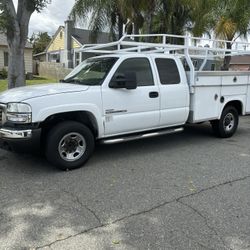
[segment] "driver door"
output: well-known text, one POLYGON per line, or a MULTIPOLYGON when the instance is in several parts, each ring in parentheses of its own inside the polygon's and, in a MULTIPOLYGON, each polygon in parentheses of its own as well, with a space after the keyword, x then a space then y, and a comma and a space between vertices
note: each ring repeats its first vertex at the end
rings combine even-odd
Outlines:
POLYGON ((121 88, 115 89, 110 87, 108 82, 102 87, 103 107, 103 111, 105 118, 104 122, 105 128, 105 136, 113 136, 121 134, 131 133, 144 130, 149 130, 159 126, 160 118, 160 104, 159 87, 155 83, 155 81, 150 60, 147 58, 141 57, 139 58, 131 58, 123 60, 117 69, 112 79, 115 79, 127 73, 135 73, 136 76, 137 88, 132 90, 121 88))

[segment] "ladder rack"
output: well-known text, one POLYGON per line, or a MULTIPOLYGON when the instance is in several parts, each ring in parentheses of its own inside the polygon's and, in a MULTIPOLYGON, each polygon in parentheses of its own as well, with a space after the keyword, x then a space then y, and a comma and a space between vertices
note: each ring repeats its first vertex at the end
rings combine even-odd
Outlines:
POLYGON ((110 54, 141 53, 145 54, 160 53, 175 55, 179 57, 185 58, 190 70, 190 85, 194 84, 195 74, 195 68, 192 59, 202 59, 203 61, 199 71, 203 70, 208 60, 209 59, 224 58, 225 56, 250 55, 250 43, 246 42, 232 41, 220 40, 196 37, 165 34, 146 34, 144 35, 124 35, 119 41, 103 44, 88 44, 75 51, 75 53, 80 53, 106 54, 110 54), (226 48, 228 44, 231 44, 231 49, 226 48))
POLYGON ((87 52, 101 54, 127 53, 131 52, 148 53, 163 53, 180 50, 189 49, 190 51, 203 52, 209 51, 214 53, 214 57, 219 56, 221 57, 226 55, 250 54, 250 43, 246 42, 232 41, 220 40, 187 36, 174 35, 166 34, 150 34, 146 35, 125 35, 119 40, 114 42, 103 44, 87 44, 76 51, 81 52, 87 52), (232 49, 227 49, 227 43, 232 44, 232 49), (140 40, 145 40, 145 42, 137 42, 136 38, 140 40), (152 40, 153 37, 157 42, 146 42, 152 40), (174 42, 179 41, 179 44, 174 42))

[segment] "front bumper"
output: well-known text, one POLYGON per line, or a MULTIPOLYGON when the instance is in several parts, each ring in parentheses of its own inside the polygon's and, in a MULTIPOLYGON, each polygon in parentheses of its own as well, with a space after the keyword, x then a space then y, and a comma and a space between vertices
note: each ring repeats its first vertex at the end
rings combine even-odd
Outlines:
POLYGON ((0 129, 0 138, 7 139, 27 139, 32 138, 32 130, 16 130, 4 129, 0 129))
POLYGON ((7 150, 21 152, 34 152, 38 150, 40 150, 41 134, 41 129, 28 129, 22 130, 7 128, 0 128, 0 148, 7 150))

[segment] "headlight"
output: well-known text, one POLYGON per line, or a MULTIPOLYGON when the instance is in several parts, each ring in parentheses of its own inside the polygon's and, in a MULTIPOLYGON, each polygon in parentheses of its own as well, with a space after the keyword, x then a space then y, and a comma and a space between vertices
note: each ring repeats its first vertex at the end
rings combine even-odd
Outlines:
POLYGON ((7 105, 6 116, 6 120, 10 122, 17 123, 31 123, 32 121, 32 113, 31 115, 32 110, 30 106, 30 105, 23 103, 10 103, 7 105))
POLYGON ((7 106, 7 113, 31 113, 32 110, 31 109, 30 105, 23 103, 9 103, 7 106))

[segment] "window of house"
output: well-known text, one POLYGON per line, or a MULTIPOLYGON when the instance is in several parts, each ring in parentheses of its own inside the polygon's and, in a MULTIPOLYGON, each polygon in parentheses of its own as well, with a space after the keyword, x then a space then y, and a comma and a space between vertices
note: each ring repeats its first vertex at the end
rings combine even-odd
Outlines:
POLYGON ((215 64, 212 64, 211 67, 211 71, 215 71, 215 64))
POLYGON ((60 39, 64 38, 63 37, 63 32, 61 30, 60 35, 60 39))
POLYGON ((4 52, 4 67, 8 67, 9 61, 9 53, 8 52, 4 52))
POLYGON ((179 71, 177 67, 176 62, 172 59, 158 58, 157 60, 156 58, 156 63, 159 74, 160 80, 162 85, 179 84, 180 82, 180 78, 179 71))
POLYGON ((54 62, 60 63, 60 54, 58 53, 53 53, 55 54, 50 54, 49 57, 49 61, 54 62))
POLYGON ((114 77, 118 76, 119 75, 123 75, 128 72, 133 72, 136 74, 137 82, 137 86, 150 86, 154 85, 154 83, 152 71, 150 63, 148 59, 146 58, 130 58, 132 59, 128 59, 122 62, 115 74, 114 77))

